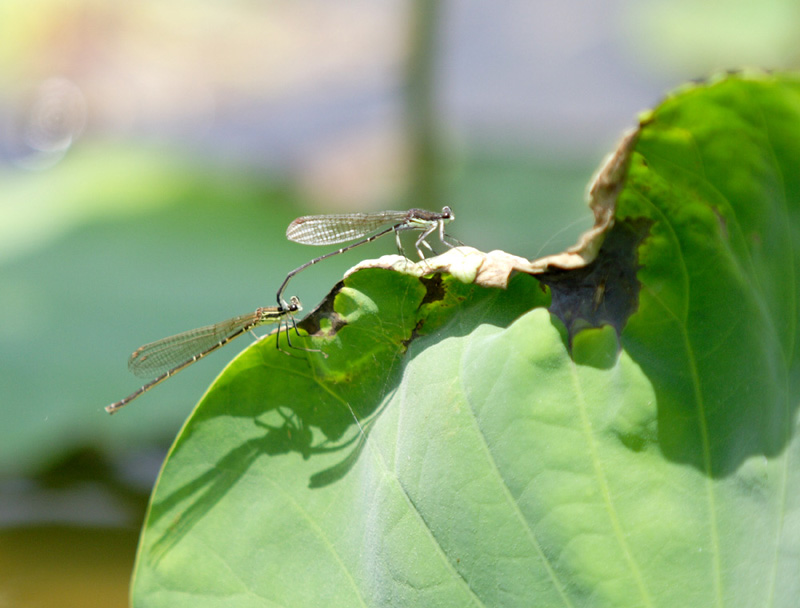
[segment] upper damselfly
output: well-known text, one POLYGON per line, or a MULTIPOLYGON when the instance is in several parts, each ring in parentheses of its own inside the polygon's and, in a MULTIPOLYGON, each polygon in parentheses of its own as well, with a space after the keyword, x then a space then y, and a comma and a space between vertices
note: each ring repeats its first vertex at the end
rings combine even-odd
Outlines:
POLYGON ((415 242, 415 247, 420 259, 424 259, 421 245, 434 252, 426 238, 438 229, 440 243, 452 248, 456 244, 449 241, 444 229, 445 224, 453 220, 455 216, 449 207, 445 206, 440 213, 415 208, 405 211, 384 211, 380 212, 305 216, 295 219, 287 228, 286 235, 288 239, 300 243, 314 245, 328 245, 346 242, 358 239, 362 240, 314 259, 289 272, 277 292, 277 299, 279 306, 287 306, 282 299, 282 294, 291 278, 303 270, 323 260, 374 240, 391 232, 395 233, 398 250, 402 252, 399 232, 417 230, 422 232, 415 242), (380 231, 363 238, 376 230, 380 231))

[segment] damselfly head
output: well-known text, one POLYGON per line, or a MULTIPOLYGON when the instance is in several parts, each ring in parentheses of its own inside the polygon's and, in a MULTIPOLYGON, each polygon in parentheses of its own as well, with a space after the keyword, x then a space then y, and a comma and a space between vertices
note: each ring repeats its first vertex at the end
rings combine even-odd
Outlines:
POLYGON ((449 206, 445 206, 442 208, 441 215, 441 219, 447 221, 454 220, 455 218, 454 214, 449 206))
POLYGON ((290 298, 290 302, 286 311, 292 313, 298 312, 302 310, 302 307, 299 299, 297 296, 293 296, 290 298))

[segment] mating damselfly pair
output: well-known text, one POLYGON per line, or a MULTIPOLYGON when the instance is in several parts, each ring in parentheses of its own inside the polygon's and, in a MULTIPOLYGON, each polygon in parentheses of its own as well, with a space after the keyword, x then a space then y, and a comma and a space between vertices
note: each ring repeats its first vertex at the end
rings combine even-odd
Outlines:
POLYGON ((241 315, 213 325, 191 330, 147 344, 137 349, 129 358, 128 367, 136 376, 154 378, 128 396, 106 407, 106 411, 112 414, 160 383, 238 337, 263 325, 279 323, 277 345, 279 349, 280 331, 285 328, 286 342, 291 348, 290 327, 299 335, 293 315, 302 310, 299 299, 293 295, 288 303, 282 297, 289 281, 301 271, 323 260, 375 240, 394 231, 398 250, 403 251, 399 232, 414 230, 422 232, 414 244, 420 259, 425 259, 421 247, 434 251, 426 239, 437 230, 440 242, 448 247, 456 246, 445 233, 445 224, 453 220, 454 215, 449 207, 445 206, 440 213, 415 208, 405 211, 304 216, 293 221, 286 230, 287 239, 300 243, 315 245, 331 245, 357 240, 357 242, 313 259, 288 273, 277 292, 277 307, 260 307, 250 314, 241 315))

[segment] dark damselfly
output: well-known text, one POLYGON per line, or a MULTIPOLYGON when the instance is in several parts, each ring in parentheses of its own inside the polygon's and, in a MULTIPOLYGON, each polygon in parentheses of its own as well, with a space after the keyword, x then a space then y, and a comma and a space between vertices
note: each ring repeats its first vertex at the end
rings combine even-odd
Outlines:
POLYGON ((287 306, 282 298, 282 294, 291 278, 303 270, 325 259, 373 241, 391 232, 395 233, 398 250, 403 251, 399 234, 404 231, 415 230, 423 232, 415 241, 415 248, 421 259, 424 259, 421 245, 434 252, 426 238, 438 229, 440 242, 448 247, 453 247, 457 243, 449 242, 444 230, 445 224, 453 220, 455 216, 449 207, 445 206, 440 213, 415 208, 405 211, 386 211, 371 213, 361 213, 305 216, 295 219, 288 227, 286 233, 288 239, 302 244, 319 245, 329 245, 362 239, 355 243, 316 258, 289 272, 277 292, 277 301, 280 307, 287 306), (362 238, 377 230, 375 234, 362 238))

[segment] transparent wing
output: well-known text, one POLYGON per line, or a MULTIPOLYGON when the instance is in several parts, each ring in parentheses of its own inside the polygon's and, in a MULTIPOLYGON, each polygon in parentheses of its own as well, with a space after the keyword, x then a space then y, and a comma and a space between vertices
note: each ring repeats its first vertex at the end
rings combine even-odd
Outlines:
POLYGON ((286 235, 288 239, 299 243, 313 245, 328 245, 346 242, 361 238, 389 224, 402 222, 406 219, 408 211, 384 211, 379 213, 363 214, 350 214, 306 216, 295 219, 287 228, 286 235))
POLYGON ((150 378, 157 376, 184 363, 226 341, 258 325, 277 322, 280 318, 261 319, 257 312, 241 315, 219 323, 191 330, 141 346, 131 356, 128 363, 129 370, 139 377, 150 378))

